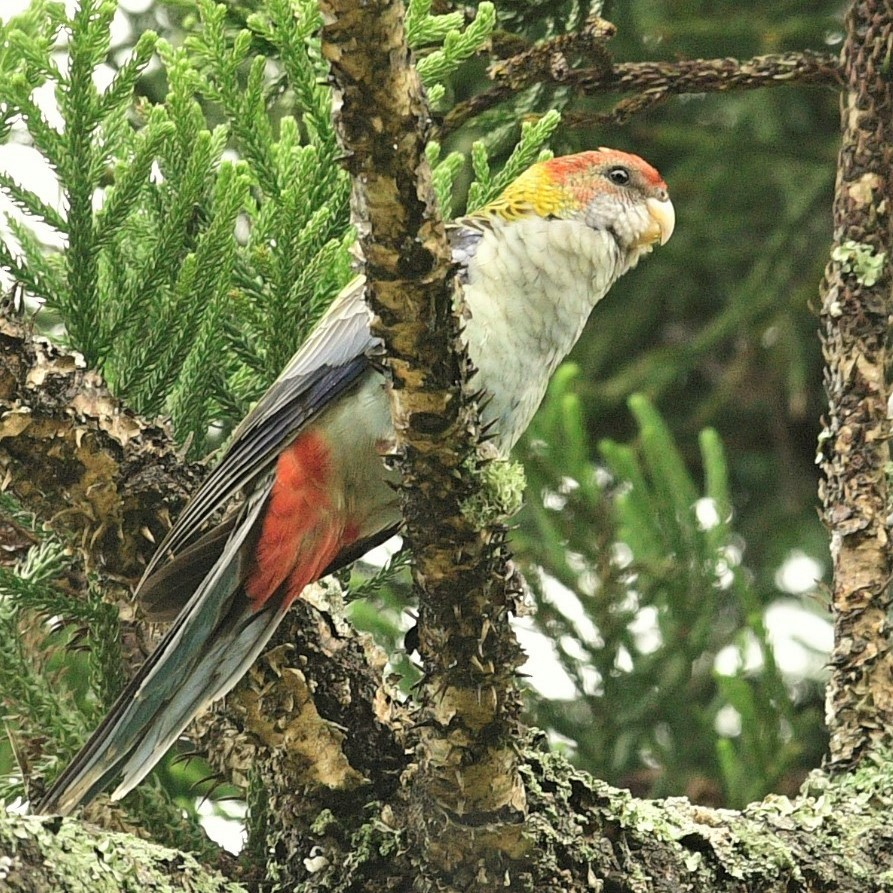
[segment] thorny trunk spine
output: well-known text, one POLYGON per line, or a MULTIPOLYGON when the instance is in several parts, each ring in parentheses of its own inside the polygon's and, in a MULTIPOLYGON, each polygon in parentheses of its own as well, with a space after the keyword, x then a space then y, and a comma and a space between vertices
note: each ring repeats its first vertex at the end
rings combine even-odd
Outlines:
POLYGON ((477 529, 463 516, 460 506, 478 484, 471 468, 479 443, 479 419, 467 381, 471 368, 460 337, 448 244, 438 215, 424 152, 430 121, 424 94, 405 42, 402 4, 385 0, 323 0, 323 49, 341 100, 337 123, 354 185, 353 205, 370 284, 368 299, 374 315, 373 329, 384 341, 391 380, 391 408, 397 434, 396 455, 403 473, 405 535, 414 555, 414 573, 420 600, 419 648, 424 664, 416 767, 405 780, 411 787, 410 822, 423 866, 428 862, 433 890, 443 883, 473 890, 505 876, 507 864, 523 854, 525 798, 518 770, 517 743, 521 702, 514 676, 522 656, 508 621, 517 597, 508 587, 502 528, 477 529))
POLYGON ((842 54, 847 86, 842 98, 842 138, 834 203, 834 247, 823 285, 821 316, 829 415, 820 443, 824 479, 820 488, 826 524, 830 533, 833 568, 832 607, 836 624, 826 705, 832 767, 849 768, 876 745, 889 742, 893 725, 893 656, 890 649, 890 580, 893 575, 893 552, 890 541, 888 466, 890 462, 887 371, 891 291, 890 255, 893 189, 893 95, 889 69, 893 16, 889 1, 865 0, 852 4, 846 20, 847 36, 842 54))

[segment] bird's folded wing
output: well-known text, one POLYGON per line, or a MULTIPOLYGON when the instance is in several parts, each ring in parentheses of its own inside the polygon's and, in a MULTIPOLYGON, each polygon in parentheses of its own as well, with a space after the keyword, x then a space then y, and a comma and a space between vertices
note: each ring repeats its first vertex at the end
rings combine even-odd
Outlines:
POLYGON ((338 296, 283 372, 239 426, 224 454, 183 511, 148 565, 137 593, 166 563, 196 542, 210 518, 244 488, 269 471, 283 447, 293 440, 303 427, 369 371, 371 355, 378 344, 369 332, 369 316, 363 297, 365 278, 360 276, 354 279, 338 296))

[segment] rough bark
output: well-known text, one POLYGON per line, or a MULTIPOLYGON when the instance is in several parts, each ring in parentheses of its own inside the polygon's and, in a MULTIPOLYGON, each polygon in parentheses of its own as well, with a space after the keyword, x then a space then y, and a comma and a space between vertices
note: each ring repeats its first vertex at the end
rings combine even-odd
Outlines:
MULTIPOLYGON (((526 749, 523 772, 529 796, 531 860, 527 872, 505 874, 491 889, 545 893, 591 893, 594 889, 616 893, 677 893, 684 890, 724 893, 822 893, 860 893, 893 889, 893 783, 891 754, 879 754, 856 772, 831 779, 816 771, 807 781, 799 798, 772 796, 739 812, 701 808, 680 797, 657 802, 638 800, 574 769, 561 758, 526 749)), ((184 854, 66 820, 29 818, 0 814, 0 890, 15 893, 154 890, 227 891, 270 889, 253 881, 228 884, 184 854)), ((345 803, 336 799, 309 831, 304 850, 291 853, 296 862, 287 877, 277 877, 282 889, 384 893, 424 889, 428 878, 418 876, 409 833, 386 803, 369 803, 364 824, 343 823, 338 811, 345 803)))
POLYGON ((415 841, 420 889, 489 889, 523 854, 524 791, 518 771, 519 695, 514 675, 523 658, 509 623, 517 595, 509 589, 501 526, 476 529, 461 507, 480 492, 479 416, 467 383, 470 363, 460 337, 461 299, 453 287, 450 251, 437 210, 424 153, 430 120, 424 96, 405 41, 402 3, 389 1, 324 0, 323 51, 337 89, 337 124, 354 184, 353 202, 369 283, 367 298, 373 313, 373 330, 382 338, 391 379, 390 398, 397 439, 394 456, 402 472, 405 536, 411 551, 420 608, 418 636, 425 674, 419 701, 417 762, 407 779, 411 792, 409 829, 415 841))
MULTIPOLYGON (((491 67, 490 74, 495 86, 456 106, 445 116, 441 128, 442 133, 452 132, 472 117, 509 99, 520 91, 536 83, 549 83, 567 88, 582 96, 610 93, 631 93, 635 95, 618 103, 610 113, 595 117, 604 123, 622 124, 633 115, 647 110, 674 96, 687 94, 725 92, 807 84, 837 86, 843 82, 843 74, 839 60, 831 54, 807 51, 792 53, 763 55, 744 60, 731 58, 682 60, 670 62, 615 63, 605 50, 591 67, 573 69, 563 51, 556 49, 553 53, 529 51, 491 67)), ((613 35, 615 29, 609 23, 599 20, 591 25, 594 41, 605 41, 613 35)))
POLYGON ((96 373, 86 369, 83 357, 32 333, 29 322, 0 308, 0 461, 5 488, 60 530, 68 530, 83 538, 94 561, 109 574, 128 580, 140 575, 145 561, 170 523, 170 514, 177 511, 199 479, 200 466, 188 464, 172 447, 169 432, 158 422, 142 419, 114 398, 96 373))
POLYGON ((847 35, 842 55, 848 86, 842 98, 842 139, 834 204, 834 244, 823 287, 821 314, 829 412, 820 444, 824 481, 821 488, 825 522, 829 530, 833 568, 832 601, 835 623, 835 643, 831 658, 832 674, 827 695, 827 718, 830 734, 830 759, 838 768, 852 765, 874 746, 889 743, 893 719, 893 655, 890 640, 890 580, 893 573, 893 550, 890 542, 888 345, 891 304, 890 250, 893 220, 893 92, 889 72, 893 11, 889 2, 854 2, 846 19, 847 35))

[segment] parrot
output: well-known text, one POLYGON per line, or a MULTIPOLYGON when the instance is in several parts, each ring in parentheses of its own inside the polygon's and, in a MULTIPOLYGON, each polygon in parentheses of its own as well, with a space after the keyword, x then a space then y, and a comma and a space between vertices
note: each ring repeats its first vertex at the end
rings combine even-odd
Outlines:
MULTIPOLYGON (((85 744, 34 807, 34 812, 69 814, 118 779, 111 798, 119 799, 139 784, 204 706, 228 693, 259 655, 292 603, 310 583, 349 564, 399 531, 401 520, 396 472, 383 461, 395 443, 378 340, 371 333, 361 274, 338 295, 281 374, 237 428, 220 459, 196 491, 149 562, 135 594, 149 620, 174 622, 85 744), (209 529, 212 518, 241 495, 239 507, 209 529)), ((675 214, 666 183, 656 169, 635 154, 602 148, 534 163, 487 206, 448 225, 448 237, 466 303, 465 339, 473 368, 472 386, 482 394, 481 417, 499 454, 507 454, 519 439, 545 395, 550 376, 576 343, 593 309, 617 279, 673 234, 675 214)))

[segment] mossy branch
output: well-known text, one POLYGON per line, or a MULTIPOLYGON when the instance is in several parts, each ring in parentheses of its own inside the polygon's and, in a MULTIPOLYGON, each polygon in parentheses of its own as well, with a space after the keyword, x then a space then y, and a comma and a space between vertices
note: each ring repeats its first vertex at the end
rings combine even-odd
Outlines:
POLYGON ((189 893, 247 893, 248 888, 236 883, 202 864, 193 856, 124 833, 102 831, 73 819, 26 817, 0 811, 0 889, 28 893, 51 890, 60 893, 117 893, 133 889, 136 882, 143 893, 168 893, 173 890, 189 893))
POLYGON ((819 457, 824 476, 820 489, 824 520, 829 532, 833 567, 832 608, 835 620, 835 643, 830 662, 833 671, 826 696, 832 764, 841 769, 857 763, 878 746, 889 746, 893 724, 893 652, 890 623, 892 562, 889 470, 891 429, 889 411, 891 283, 893 164, 893 90, 890 79, 890 4, 861 0, 852 4, 847 17, 843 61, 847 86, 841 108, 842 136, 833 209, 834 241, 822 288, 821 329, 829 410, 826 426, 819 440, 819 457))
MULTIPOLYGON (((684 60, 668 62, 614 63, 605 52, 593 67, 574 69, 561 56, 558 60, 547 52, 530 50, 515 58, 495 64, 490 71, 494 86, 456 106, 444 117, 441 128, 442 133, 450 133, 472 118, 510 98, 533 84, 549 83, 566 88, 581 96, 616 93, 631 93, 636 95, 619 102, 611 112, 597 117, 599 123, 623 124, 632 117, 679 95, 738 91, 798 85, 840 86, 844 77, 839 61, 833 54, 808 51, 762 55, 743 60, 733 58, 684 60), (520 65, 529 56, 539 64, 520 65)), ((604 41, 613 35, 613 26, 603 22, 596 40, 604 41)))

